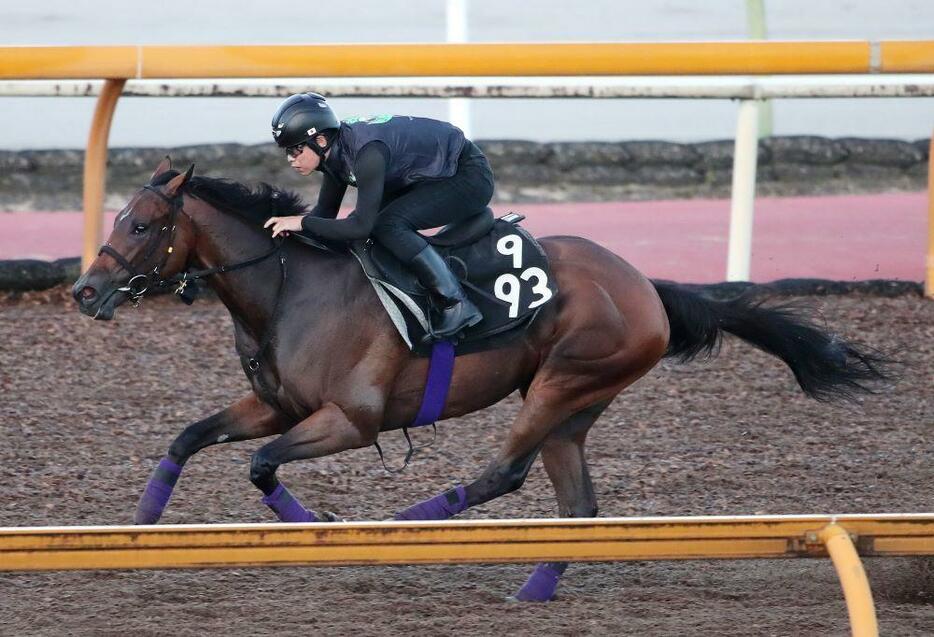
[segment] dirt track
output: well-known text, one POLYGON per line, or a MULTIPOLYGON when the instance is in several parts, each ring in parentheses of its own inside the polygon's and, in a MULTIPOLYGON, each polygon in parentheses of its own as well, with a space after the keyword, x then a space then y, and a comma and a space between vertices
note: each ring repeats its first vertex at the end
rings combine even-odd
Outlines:
MULTIPOLYGON (((849 635, 845 605, 831 564, 825 560, 662 562, 578 565, 569 569, 556 601, 544 606, 508 605, 501 600, 523 582, 530 566, 409 567, 70 573, 0 575, 0 635, 48 635, 357 634, 588 634, 849 635)), ((602 515, 655 515, 930 511, 934 489, 934 303, 904 296, 896 299, 836 298, 814 301, 832 328, 860 341, 894 351, 911 364, 895 389, 865 401, 861 407, 824 406, 804 398, 781 363, 730 340, 716 361, 681 366, 665 363, 619 398, 600 420, 589 438, 589 457, 602 515)), ((59 291, 0 302, 0 526, 129 524, 138 496, 156 462, 184 425, 228 404, 247 390, 233 350, 232 331, 225 309, 217 302, 200 302, 188 309, 167 299, 148 301, 137 311, 125 306, 112 324, 96 323, 78 314, 59 291)), ((372 448, 282 468, 280 476, 307 505, 355 519, 381 519, 415 501, 476 475, 488 460, 518 407, 514 396, 498 406, 440 426, 438 442, 398 478, 384 473, 372 448)), ((261 442, 212 447, 189 462, 163 521, 169 524, 273 521, 248 479, 249 455, 261 442)), ((867 560, 883 635, 934 635, 934 564, 920 559, 867 560)), ((465 517, 543 517, 555 514, 554 496, 539 463, 521 491, 466 513, 465 517)), ((393 461, 403 454, 402 434, 387 434, 383 443, 393 461)), ((426 442, 431 432, 416 432, 416 442, 426 442)))

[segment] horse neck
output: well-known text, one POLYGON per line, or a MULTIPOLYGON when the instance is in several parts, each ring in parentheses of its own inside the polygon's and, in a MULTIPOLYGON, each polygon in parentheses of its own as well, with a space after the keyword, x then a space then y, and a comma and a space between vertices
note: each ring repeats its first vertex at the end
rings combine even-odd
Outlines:
MULTIPOLYGON (((201 200, 189 198, 185 202, 185 208, 195 227, 196 235, 194 248, 189 260, 199 268, 212 268, 224 265, 233 265, 266 254, 273 246, 269 232, 251 224, 235 214, 221 211, 201 200)), ((257 341, 269 329, 281 283, 281 268, 279 259, 274 255, 258 263, 236 271, 207 276, 207 283, 215 292, 230 312, 235 322, 245 327, 257 341)))

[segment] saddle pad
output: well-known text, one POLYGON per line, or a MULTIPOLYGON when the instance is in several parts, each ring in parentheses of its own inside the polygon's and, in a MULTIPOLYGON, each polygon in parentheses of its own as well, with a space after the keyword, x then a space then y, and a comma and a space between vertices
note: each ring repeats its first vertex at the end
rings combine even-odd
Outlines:
MULTIPOLYGON (((477 305, 484 317, 482 321, 465 331, 462 339, 455 343, 456 353, 461 354, 500 346, 523 331, 518 329, 528 324, 545 304, 556 296, 557 288, 542 247, 525 229, 518 225, 519 215, 512 214, 497 219, 489 233, 469 244, 447 247, 435 246, 462 284, 469 298, 477 305)), ((354 242, 351 252, 356 256, 403 339, 412 351, 421 356, 430 355, 431 345, 422 343, 431 315, 431 303, 426 291, 411 272, 386 249, 371 240, 354 242)))

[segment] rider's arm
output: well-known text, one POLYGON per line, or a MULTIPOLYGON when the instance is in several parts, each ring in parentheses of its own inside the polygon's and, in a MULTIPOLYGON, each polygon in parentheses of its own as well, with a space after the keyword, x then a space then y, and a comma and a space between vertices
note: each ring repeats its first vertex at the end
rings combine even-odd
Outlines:
POLYGON ((322 218, 334 219, 337 215, 347 187, 347 185, 338 182, 329 175, 325 173, 323 179, 317 202, 313 209, 307 215, 322 218))
POLYGON ((302 219, 303 230, 321 238, 335 240, 352 240, 367 238, 373 229, 382 200, 389 158, 388 148, 381 141, 369 142, 362 150, 355 161, 353 168, 358 190, 357 205, 355 211, 345 219, 328 219, 307 215, 302 219))

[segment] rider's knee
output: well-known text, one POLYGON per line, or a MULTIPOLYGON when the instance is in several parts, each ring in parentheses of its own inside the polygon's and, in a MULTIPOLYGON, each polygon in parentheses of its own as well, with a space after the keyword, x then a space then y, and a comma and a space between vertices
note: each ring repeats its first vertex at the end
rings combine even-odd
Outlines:
POLYGON ((377 238, 389 236, 402 232, 407 232, 414 231, 413 223, 402 215, 386 213, 380 216, 376 225, 374 228, 373 233, 377 238))

